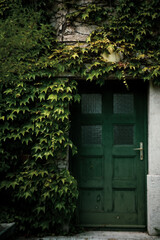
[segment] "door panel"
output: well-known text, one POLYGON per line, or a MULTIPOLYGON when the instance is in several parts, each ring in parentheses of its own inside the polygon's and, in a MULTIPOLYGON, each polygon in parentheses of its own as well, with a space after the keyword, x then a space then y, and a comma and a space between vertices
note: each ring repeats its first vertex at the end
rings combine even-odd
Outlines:
POLYGON ((79 202, 79 223, 85 226, 107 226, 132 227, 145 226, 146 222, 145 209, 145 163, 146 159, 140 160, 140 152, 133 149, 139 147, 140 142, 145 142, 146 101, 145 96, 145 92, 146 86, 138 81, 138 89, 135 81, 129 81, 129 92, 121 82, 106 82, 103 87, 99 87, 93 84, 80 84, 81 103, 77 104, 72 107, 72 139, 78 149, 78 154, 72 160, 73 173, 77 179, 80 193, 79 202))

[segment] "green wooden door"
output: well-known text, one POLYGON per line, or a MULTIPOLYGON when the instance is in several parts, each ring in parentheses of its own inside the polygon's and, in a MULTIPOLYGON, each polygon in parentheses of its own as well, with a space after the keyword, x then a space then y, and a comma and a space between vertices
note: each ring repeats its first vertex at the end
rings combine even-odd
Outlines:
POLYGON ((146 97, 145 85, 132 81, 129 82, 129 92, 121 82, 111 81, 107 81, 103 87, 99 87, 92 84, 88 84, 84 83, 80 88, 81 98, 81 103, 73 106, 72 111, 72 137, 74 142, 78 148, 78 154, 73 158, 72 165, 74 174, 77 179, 80 193, 79 200, 78 222, 82 225, 87 226, 95 226, 123 228, 144 228, 146 223, 145 204, 145 170, 146 154, 145 150, 146 144, 145 138, 146 128, 146 104, 145 95, 146 97), (140 147, 143 142, 143 150, 133 150, 140 147))

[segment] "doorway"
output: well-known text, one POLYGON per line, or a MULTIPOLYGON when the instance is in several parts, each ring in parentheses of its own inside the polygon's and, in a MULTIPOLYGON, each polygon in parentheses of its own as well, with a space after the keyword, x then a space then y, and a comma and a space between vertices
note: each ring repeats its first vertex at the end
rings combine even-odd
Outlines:
POLYGON ((146 185, 147 141, 146 132, 147 126, 146 95, 147 85, 140 81, 128 81, 128 88, 120 81, 108 81, 101 87, 93 83, 87 83, 82 80, 79 84, 79 92, 81 95, 81 102, 72 106, 72 124, 71 133, 72 139, 78 150, 78 154, 72 158, 72 167, 73 173, 78 183, 79 192, 78 219, 79 224, 90 227, 99 227, 135 229, 139 228, 144 229, 146 226, 146 185))

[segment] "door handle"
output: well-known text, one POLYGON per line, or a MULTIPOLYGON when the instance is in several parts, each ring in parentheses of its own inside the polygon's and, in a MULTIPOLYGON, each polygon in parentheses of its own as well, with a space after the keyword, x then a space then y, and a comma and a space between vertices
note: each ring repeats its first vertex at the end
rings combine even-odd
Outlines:
POLYGON ((140 151, 140 160, 143 160, 143 142, 140 142, 140 147, 138 148, 134 148, 134 150, 135 150, 138 151, 136 150, 140 151))

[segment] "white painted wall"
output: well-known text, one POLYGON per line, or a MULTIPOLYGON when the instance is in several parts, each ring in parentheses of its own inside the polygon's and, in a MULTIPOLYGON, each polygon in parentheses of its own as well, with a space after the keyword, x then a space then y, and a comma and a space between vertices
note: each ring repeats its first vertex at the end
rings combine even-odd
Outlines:
POLYGON ((148 226, 148 233, 151 235, 157 235, 157 230, 156 232, 155 228, 160 229, 160 87, 156 87, 151 84, 153 83, 150 83, 149 93, 148 108, 148 165, 147 186, 147 204, 148 226))

